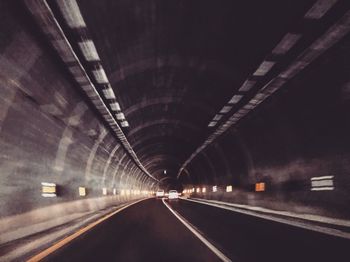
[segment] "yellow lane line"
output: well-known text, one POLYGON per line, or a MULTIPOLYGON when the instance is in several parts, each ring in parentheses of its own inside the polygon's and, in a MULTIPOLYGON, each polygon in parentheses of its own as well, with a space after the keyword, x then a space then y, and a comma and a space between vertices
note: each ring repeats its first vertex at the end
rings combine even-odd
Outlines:
POLYGON ((147 197, 146 199, 142 199, 134 202, 123 207, 105 216, 94 222, 83 228, 71 235, 61 240, 50 247, 41 252, 27 260, 27 262, 34 262, 42 260, 44 258, 54 252, 58 249, 67 244, 76 238, 102 222, 114 215, 131 206, 144 200, 148 199, 147 197))

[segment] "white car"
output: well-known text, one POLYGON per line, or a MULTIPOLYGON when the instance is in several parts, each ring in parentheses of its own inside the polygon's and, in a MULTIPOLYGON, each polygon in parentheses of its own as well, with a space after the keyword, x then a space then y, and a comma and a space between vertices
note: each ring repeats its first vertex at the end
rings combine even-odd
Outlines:
POLYGON ((175 190, 170 190, 169 193, 168 198, 169 200, 178 199, 179 197, 179 195, 177 191, 175 190))
POLYGON ((156 193, 156 197, 159 198, 160 198, 164 197, 165 193, 164 194, 164 190, 158 190, 156 193))

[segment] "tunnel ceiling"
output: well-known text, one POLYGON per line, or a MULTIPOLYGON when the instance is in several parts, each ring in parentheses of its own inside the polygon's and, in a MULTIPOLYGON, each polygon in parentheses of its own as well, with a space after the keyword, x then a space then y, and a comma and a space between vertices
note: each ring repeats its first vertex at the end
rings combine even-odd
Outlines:
POLYGON ((243 96, 242 86, 247 80, 266 84, 304 50, 346 11, 343 7, 346 1, 327 1, 328 6, 313 6, 316 1, 312 0, 294 1, 296 0, 242 1, 223 0, 217 1, 190 0, 167 1, 159 0, 145 1, 123 0, 119 1, 101 0, 77 1, 78 7, 63 4, 55 1, 48 1, 49 6, 67 38, 90 77, 94 79, 92 71, 103 68, 126 120, 122 129, 128 141, 143 165, 155 178, 175 177, 185 162, 206 139, 212 135, 218 125, 229 117, 225 113, 233 112, 235 105, 223 110, 221 119, 215 120, 216 116, 234 95, 243 96), (77 43, 91 39, 96 48, 100 63, 87 61, 77 43), (79 16, 73 16, 79 11, 85 22, 85 26, 72 26, 69 21, 79 23, 79 16), (318 18, 331 8, 334 15, 319 22, 318 18), (307 36, 295 46, 295 51, 282 53, 296 43, 303 33, 307 36), (280 50, 274 49, 287 35, 290 39, 279 46, 280 50), (214 117, 214 127, 208 126, 214 117), (165 176, 163 170, 169 171, 165 176))

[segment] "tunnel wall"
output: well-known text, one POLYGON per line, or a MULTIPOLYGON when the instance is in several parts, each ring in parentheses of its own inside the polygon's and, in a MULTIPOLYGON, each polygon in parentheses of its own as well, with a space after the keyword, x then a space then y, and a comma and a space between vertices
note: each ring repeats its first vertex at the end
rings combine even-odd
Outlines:
POLYGON ((206 160, 201 156, 197 156, 187 168, 187 173, 181 179, 188 188, 195 187, 207 187, 208 191, 204 194, 196 194, 200 197, 211 198, 265 207, 334 216, 350 216, 348 207, 350 203, 349 193, 350 187, 350 124, 349 115, 350 111, 349 88, 349 51, 346 51, 350 41, 348 36, 314 64, 286 84, 277 94, 270 98, 248 115, 205 150, 215 168, 215 174, 207 167, 206 160), (333 176, 333 190, 327 190, 321 191, 311 190, 312 178, 333 176), (255 192, 255 183, 265 182, 265 192, 255 192), (216 193, 210 192, 213 185, 217 185, 222 191, 216 193), (233 186, 233 192, 225 192, 227 184, 233 186), (208 179, 215 177, 211 182, 207 184, 208 179))
MULTIPOLYGON (((149 187, 140 183, 141 176, 134 163, 113 134, 103 122, 65 70, 59 58, 52 50, 23 7, 16 1, 0 1, 0 8, 0 164, 0 235, 15 229, 20 225, 24 227, 43 222, 49 225, 49 220, 56 220, 52 223, 56 226, 58 217, 65 223, 71 217, 90 211, 98 210, 144 196, 130 194, 149 187), (52 183, 56 184, 56 197, 42 197, 42 182, 52 183), (78 187, 86 187, 86 196, 79 196, 78 187), (106 193, 102 192, 106 187, 106 193)), ((10 238, 23 236, 27 233, 23 232, 11 236, 10 238)))

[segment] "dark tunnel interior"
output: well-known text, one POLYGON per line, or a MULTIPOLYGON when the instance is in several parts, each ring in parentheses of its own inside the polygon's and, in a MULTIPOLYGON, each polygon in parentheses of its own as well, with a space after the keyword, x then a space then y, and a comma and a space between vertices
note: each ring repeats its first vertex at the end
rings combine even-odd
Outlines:
POLYGON ((0 0, 0 232, 4 237, 0 244, 28 235, 32 224, 50 222, 54 227, 81 212, 102 210, 114 204, 142 198, 160 189, 167 191, 172 189, 201 198, 350 220, 350 2, 346 0, 269 0, 265 1, 245 0, 178 0, 174 1, 106 0, 26 0, 22 1, 0 0), (17 233, 18 223, 29 229, 17 233))

